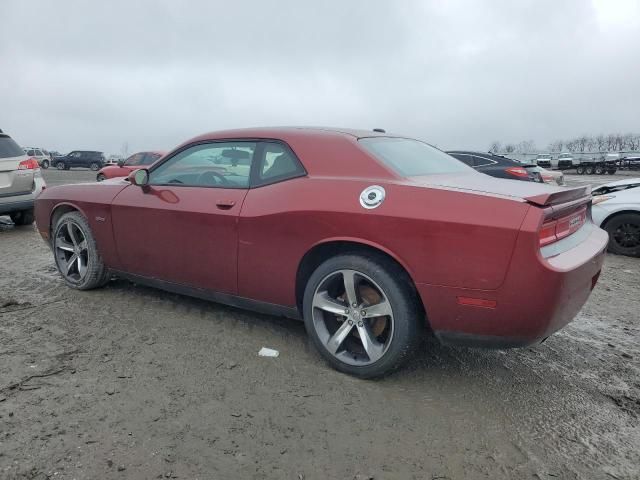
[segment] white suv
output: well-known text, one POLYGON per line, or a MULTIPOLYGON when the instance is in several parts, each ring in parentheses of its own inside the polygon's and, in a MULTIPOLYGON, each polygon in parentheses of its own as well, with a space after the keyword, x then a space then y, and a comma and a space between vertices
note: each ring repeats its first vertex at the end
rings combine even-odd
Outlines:
POLYGON ((33 210, 35 197, 46 187, 37 159, 28 157, 25 153, 11 137, 0 130, 0 216, 8 214, 16 225, 28 225, 33 223, 34 217, 33 210))
POLYGON ((23 149, 27 156, 31 157, 36 159, 41 168, 46 169, 50 167, 51 161, 51 157, 48 151, 40 148, 32 147, 27 147, 23 149))

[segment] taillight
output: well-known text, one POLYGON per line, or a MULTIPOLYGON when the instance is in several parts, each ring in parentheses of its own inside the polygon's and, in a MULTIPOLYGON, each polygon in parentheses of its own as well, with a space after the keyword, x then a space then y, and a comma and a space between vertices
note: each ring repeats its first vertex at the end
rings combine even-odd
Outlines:
POLYGON ((29 159, 21 161, 18 166, 19 171, 20 170, 33 169, 38 169, 40 168, 38 163, 36 159, 34 158, 29 158, 29 159))
POLYGON ((585 224, 587 215, 587 207, 585 206, 570 214, 551 221, 544 222, 539 231, 539 244, 541 247, 565 238, 578 230, 585 224))
POLYGON ((505 169, 506 172, 514 176, 524 178, 524 177, 528 177, 529 175, 526 169, 521 167, 509 167, 505 169))
POLYGON ((547 183, 553 183, 554 180, 552 175, 546 174, 541 174, 541 176, 544 182, 547 183))

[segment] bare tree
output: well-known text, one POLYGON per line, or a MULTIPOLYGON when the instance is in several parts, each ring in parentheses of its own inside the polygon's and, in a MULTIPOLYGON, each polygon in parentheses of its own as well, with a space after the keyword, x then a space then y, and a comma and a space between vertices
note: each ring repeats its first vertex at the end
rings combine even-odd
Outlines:
POLYGON ((511 144, 506 144, 504 148, 504 151, 507 153, 512 153, 516 151, 516 149, 515 145, 511 144))
POLYGON ((491 144, 488 151, 491 153, 498 153, 500 152, 502 147, 500 142, 499 141, 495 141, 491 143, 491 144))
POLYGON ((587 147, 589 141, 589 137, 586 135, 582 135, 576 139, 578 147, 577 151, 584 152, 587 147))
POLYGON ((520 153, 530 153, 536 150, 535 143, 531 140, 527 140, 525 141, 521 141, 517 146, 517 151, 520 153))
POLYGON ((552 152, 561 152, 563 148, 564 144, 564 141, 560 140, 556 140, 556 141, 550 143, 548 147, 548 150, 552 152))
POLYGON ((605 149, 607 145, 607 141, 606 137, 602 134, 599 134, 599 135, 595 137, 595 141, 597 148, 599 152, 603 152, 605 149))

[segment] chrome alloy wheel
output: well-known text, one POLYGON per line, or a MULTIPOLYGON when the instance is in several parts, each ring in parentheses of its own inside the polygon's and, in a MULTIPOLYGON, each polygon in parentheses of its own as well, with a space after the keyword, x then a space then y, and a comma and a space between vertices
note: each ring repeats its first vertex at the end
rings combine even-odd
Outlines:
POLYGON ((79 225, 70 220, 61 225, 57 231, 54 240, 54 252, 57 265, 60 271, 66 279, 74 283, 78 283, 82 281, 87 272, 88 258, 88 245, 85 235, 79 225))
POLYGON ((376 362, 385 354, 393 338, 394 317, 390 302, 379 285, 367 276, 354 270, 345 269, 336 271, 328 275, 321 281, 314 294, 312 305, 313 325, 320 340, 324 346, 335 358, 349 365, 358 366, 368 365, 376 362))

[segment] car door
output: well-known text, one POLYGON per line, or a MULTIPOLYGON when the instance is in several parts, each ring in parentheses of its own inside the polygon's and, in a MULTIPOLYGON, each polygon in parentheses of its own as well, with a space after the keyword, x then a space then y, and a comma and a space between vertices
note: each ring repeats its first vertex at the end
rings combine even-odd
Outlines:
POLYGON ((67 167, 76 167, 80 164, 80 160, 82 155, 82 152, 74 151, 69 154, 65 160, 67 167))
POLYGON ((112 202, 112 217, 114 236, 121 269, 129 273, 223 293, 237 294, 238 217, 249 186, 250 170, 256 149, 256 141, 227 141, 194 144, 175 152, 150 170, 148 186, 129 185, 112 202))

